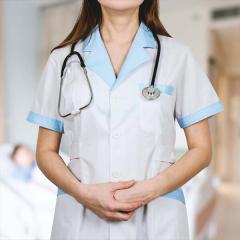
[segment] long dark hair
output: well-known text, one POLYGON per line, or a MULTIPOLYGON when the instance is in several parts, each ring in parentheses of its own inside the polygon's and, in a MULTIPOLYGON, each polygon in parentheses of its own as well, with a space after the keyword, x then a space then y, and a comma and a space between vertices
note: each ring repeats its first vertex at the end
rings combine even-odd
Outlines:
MULTIPOLYGON (((88 36, 92 30, 97 24, 101 25, 102 21, 102 15, 100 3, 96 0, 84 0, 81 7, 80 13, 74 26, 72 30, 68 36, 58 45, 51 50, 51 53, 55 49, 64 47, 71 44, 76 43, 80 40, 84 40, 88 36)), ((159 0, 146 0, 140 5, 139 14, 139 21, 143 21, 151 30, 158 34, 163 35, 170 37, 170 35, 164 27, 159 18, 159 0)))

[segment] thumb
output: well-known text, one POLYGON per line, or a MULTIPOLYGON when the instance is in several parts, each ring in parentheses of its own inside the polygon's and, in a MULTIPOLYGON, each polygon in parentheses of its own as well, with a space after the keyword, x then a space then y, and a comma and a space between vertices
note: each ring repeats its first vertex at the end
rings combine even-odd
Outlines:
POLYGON ((125 181, 121 181, 113 183, 112 191, 113 190, 115 191, 116 190, 128 188, 135 184, 135 180, 133 179, 131 180, 125 181))

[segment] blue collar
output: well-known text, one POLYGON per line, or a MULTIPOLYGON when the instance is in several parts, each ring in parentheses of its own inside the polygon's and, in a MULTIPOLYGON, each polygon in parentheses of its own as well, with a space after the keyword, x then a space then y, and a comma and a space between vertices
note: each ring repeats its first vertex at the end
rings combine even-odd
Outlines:
POLYGON ((100 76, 111 88, 115 87, 124 79, 138 67, 152 59, 151 55, 145 48, 151 48, 156 49, 157 45, 153 36, 151 32, 147 26, 142 22, 141 22, 129 50, 124 62, 119 73, 117 79, 116 77, 106 48, 100 34, 99 29, 99 25, 96 25, 89 36, 83 41, 82 48, 82 52, 89 52, 85 58, 85 62, 86 66, 100 76))

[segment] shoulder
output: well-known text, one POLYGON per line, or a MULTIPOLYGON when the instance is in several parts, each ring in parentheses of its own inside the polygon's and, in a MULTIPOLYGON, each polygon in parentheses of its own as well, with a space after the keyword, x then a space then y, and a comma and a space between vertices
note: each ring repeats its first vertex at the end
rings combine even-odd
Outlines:
POLYGON ((192 50, 191 47, 182 41, 172 37, 162 36, 164 35, 158 35, 162 46, 161 50, 161 54, 162 54, 166 64, 170 66, 174 66, 174 69, 178 70, 179 69, 183 69, 189 61, 191 61, 195 60, 195 58, 192 50))
POLYGON ((48 60, 52 62, 53 64, 58 65, 62 64, 62 63, 67 55, 70 53, 70 45, 66 45, 68 46, 65 46, 61 48, 54 49, 49 55, 48 60))
POLYGON ((191 52, 190 46, 185 43, 184 42, 173 37, 170 37, 162 35, 158 35, 160 40, 162 44, 163 51, 167 52, 167 54, 174 55, 172 56, 179 57, 177 56, 181 57, 185 56, 191 52))
POLYGON ((170 48, 174 50, 181 51, 185 51, 189 49, 189 46, 187 44, 180 40, 176 38, 172 37, 170 37, 162 35, 158 35, 160 40, 161 40, 165 47, 170 48))
MULTIPOLYGON (((65 46, 60 48, 54 49, 49 55, 49 59, 57 64, 62 64, 67 55, 70 53, 71 49, 71 44, 69 44, 65 46)), ((80 50, 81 52, 81 48, 82 42, 83 41, 79 40, 76 45, 75 48, 75 50, 80 50)))

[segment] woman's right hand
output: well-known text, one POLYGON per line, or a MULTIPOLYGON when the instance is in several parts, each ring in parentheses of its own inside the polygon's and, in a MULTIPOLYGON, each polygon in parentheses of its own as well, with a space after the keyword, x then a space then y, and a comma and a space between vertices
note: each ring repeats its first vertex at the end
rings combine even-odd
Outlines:
POLYGON ((136 209, 142 206, 143 204, 141 201, 128 203, 118 201, 114 197, 114 192, 120 189, 125 189, 131 187, 136 183, 133 179, 129 181, 111 182, 91 184, 83 184, 76 199, 77 201, 93 211, 97 215, 101 218, 106 220, 117 221, 122 221, 120 220, 126 221, 130 219, 136 209))

